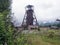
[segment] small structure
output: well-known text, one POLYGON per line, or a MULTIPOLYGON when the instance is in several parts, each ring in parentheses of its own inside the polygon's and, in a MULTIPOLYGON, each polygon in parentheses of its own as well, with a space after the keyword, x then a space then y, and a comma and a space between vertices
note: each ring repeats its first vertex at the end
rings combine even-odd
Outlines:
POLYGON ((38 29, 38 26, 29 25, 28 28, 30 30, 34 30, 38 29))
POLYGON ((26 9, 26 11, 23 19, 22 26, 24 29, 31 29, 32 27, 35 28, 39 28, 37 27, 38 25, 37 20, 35 15, 34 12, 34 6, 32 5, 27 5, 25 9, 26 9))

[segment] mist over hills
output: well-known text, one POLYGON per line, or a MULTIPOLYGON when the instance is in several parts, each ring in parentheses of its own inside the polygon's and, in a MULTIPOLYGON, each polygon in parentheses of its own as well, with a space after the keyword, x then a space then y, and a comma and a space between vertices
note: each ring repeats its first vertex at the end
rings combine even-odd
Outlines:
MULTIPOLYGON (((38 20, 39 27, 40 26, 45 26, 54 25, 58 25, 56 24, 60 23, 59 21, 53 20, 38 20)), ((12 20, 12 24, 13 23, 15 27, 20 27, 22 23, 22 21, 20 21, 15 18, 12 20)))
POLYGON ((39 25, 42 26, 55 26, 59 24, 60 22, 60 21, 52 20, 54 21, 39 21, 39 25))

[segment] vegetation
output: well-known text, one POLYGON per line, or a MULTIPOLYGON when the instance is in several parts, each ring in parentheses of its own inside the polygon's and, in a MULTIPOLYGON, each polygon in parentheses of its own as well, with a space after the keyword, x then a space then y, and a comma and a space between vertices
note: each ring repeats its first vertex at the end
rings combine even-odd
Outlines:
POLYGON ((26 45, 60 45, 60 33, 59 35, 60 31, 60 30, 41 30, 39 31, 33 31, 32 33, 24 34, 27 39, 27 40, 25 44, 26 45), (39 33, 36 33, 37 32, 39 33))
POLYGON ((10 8, 10 0, 0 0, 0 45, 3 45, 1 44, 5 45, 11 42, 12 40, 12 29, 14 29, 10 26, 12 26, 10 20, 10 16, 9 18, 10 14, 9 16, 10 11, 9 6, 10 8), (10 42, 10 40, 11 40, 11 41, 10 42))
POLYGON ((0 0, 0 12, 2 12, 6 10, 11 10, 9 9, 11 2, 11 0, 0 0))

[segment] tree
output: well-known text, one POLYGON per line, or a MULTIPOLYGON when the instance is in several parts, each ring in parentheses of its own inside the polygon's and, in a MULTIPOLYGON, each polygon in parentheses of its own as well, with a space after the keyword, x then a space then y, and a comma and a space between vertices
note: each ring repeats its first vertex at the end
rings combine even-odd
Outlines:
POLYGON ((56 21, 58 21, 57 27, 59 27, 60 29, 60 19, 56 19, 56 21))
POLYGON ((11 1, 9 0, 0 0, 0 45, 3 44, 3 45, 11 43, 12 39, 12 35, 13 31, 12 29, 14 29, 10 26, 12 26, 10 20, 10 9, 11 1), (11 41, 10 42, 10 40, 11 40, 11 41))
POLYGON ((0 12, 2 12, 6 10, 9 10, 11 2, 11 0, 0 0, 0 12))

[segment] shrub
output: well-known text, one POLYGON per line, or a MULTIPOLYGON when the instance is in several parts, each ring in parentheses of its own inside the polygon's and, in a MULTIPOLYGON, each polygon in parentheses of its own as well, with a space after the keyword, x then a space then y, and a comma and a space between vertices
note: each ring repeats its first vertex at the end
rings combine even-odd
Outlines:
POLYGON ((54 32, 50 32, 48 36, 48 38, 53 38, 54 36, 54 32))

